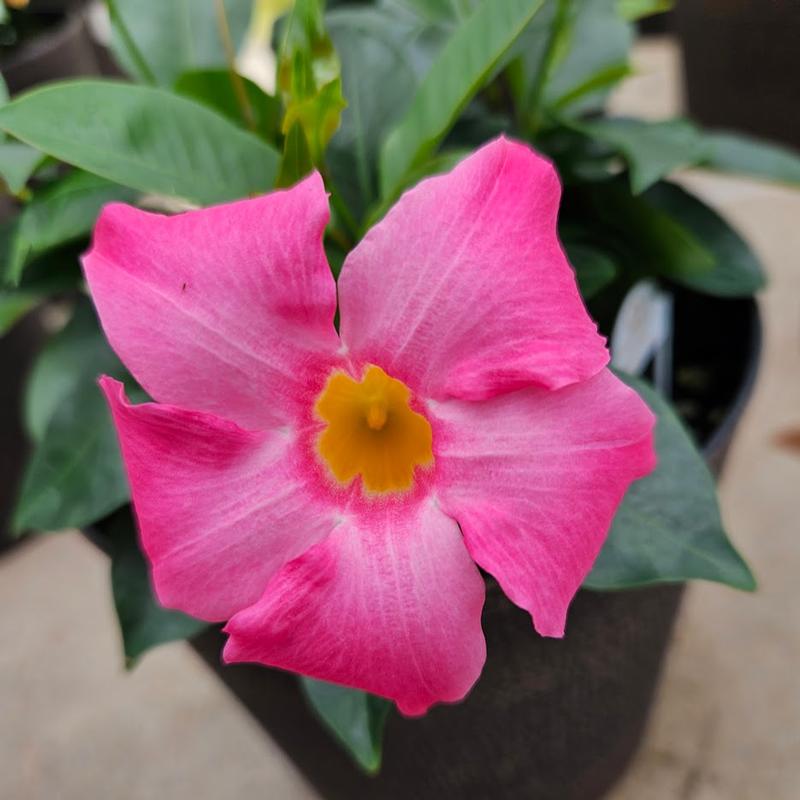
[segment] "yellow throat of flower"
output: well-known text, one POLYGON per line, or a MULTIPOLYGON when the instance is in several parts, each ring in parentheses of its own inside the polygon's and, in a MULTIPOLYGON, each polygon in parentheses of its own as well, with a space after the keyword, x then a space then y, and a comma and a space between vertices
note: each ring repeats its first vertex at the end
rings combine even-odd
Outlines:
POLYGON ((333 373, 316 402, 315 411, 327 424, 317 443, 318 452, 334 477, 340 484, 347 484, 360 474, 365 489, 373 494, 408 490, 413 486, 415 467, 433 464, 432 431, 428 421, 409 407, 410 392, 404 383, 388 376, 381 368, 373 365, 367 368, 360 382, 341 372, 333 373))

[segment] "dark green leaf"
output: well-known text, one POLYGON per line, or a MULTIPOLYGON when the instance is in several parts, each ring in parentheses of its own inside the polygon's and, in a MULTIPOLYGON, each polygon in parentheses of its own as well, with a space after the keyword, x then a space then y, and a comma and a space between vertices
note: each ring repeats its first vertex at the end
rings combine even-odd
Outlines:
POLYGON ((705 165, 720 170, 745 174, 794 185, 800 184, 800 155, 788 148, 739 134, 722 132, 713 134, 706 134, 705 138, 709 149, 705 165))
POLYGON ((618 268, 614 261, 607 254, 596 248, 586 244, 565 239, 564 244, 570 262, 575 270, 581 294, 584 299, 589 299, 595 295, 615 278, 618 272, 618 268))
POLYGON ((656 583, 702 579, 724 583, 743 590, 754 590, 755 581, 749 569, 726 535, 719 512, 714 481, 695 445, 677 417, 663 398, 641 381, 627 376, 620 376, 637 390, 657 416, 656 441, 658 464, 654 472, 632 485, 617 513, 608 540, 583 586, 594 589, 620 589, 656 583))
POLYGON ((207 627, 207 623, 188 616, 180 612, 162 607, 155 598, 151 585, 148 567, 140 549, 131 511, 126 508, 116 513, 103 527, 103 534, 109 538, 111 547, 111 580, 115 607, 123 642, 126 665, 130 669, 146 651, 163 643, 190 638, 207 627))
POLYGON ((124 369, 106 344, 88 300, 79 303, 70 324, 51 341, 37 361, 27 389, 26 423, 37 444, 27 468, 14 519, 14 527, 19 532, 27 529, 50 530, 85 526, 108 514, 128 500, 128 487, 119 452, 116 434, 104 397, 96 384, 96 376, 105 372, 119 378, 126 377, 124 369))
POLYGON ((426 159, 441 141, 463 109, 492 73, 495 67, 542 5, 543 0, 507 0, 501 4, 486 0, 458 27, 445 45, 417 91, 409 110, 387 139, 381 154, 381 193, 384 198, 392 197, 401 189, 409 172, 426 159))
POLYGON ((673 8, 674 4, 674 0, 617 0, 617 9, 619 14, 625 19, 632 22, 651 15, 667 12, 673 8))
MULTIPOLYGON (((242 112, 232 87, 230 72, 222 69, 209 69, 189 72, 182 74, 175 83, 176 92, 206 105, 234 122, 241 127, 245 125, 242 112)), ((249 79, 242 78, 249 104, 252 111, 257 133, 268 142, 275 143, 279 135, 282 110, 280 102, 274 97, 265 93, 262 89, 249 79)))
POLYGON ((312 707, 325 725, 362 768, 370 773, 376 773, 381 765, 383 730, 391 705, 389 701, 361 691, 301 676, 301 684, 312 707))
POLYGON ((330 35, 340 55, 343 87, 348 106, 342 113, 340 128, 331 140, 326 159, 334 183, 359 219, 378 196, 377 160, 380 146, 387 132, 407 108, 418 82, 417 77, 407 57, 412 37, 411 29, 388 14, 367 7, 342 9, 330 13, 326 18, 330 35))
POLYGON ((284 142, 284 149, 278 177, 276 184, 279 187, 287 187, 291 186, 312 171, 314 165, 310 154, 303 127, 299 123, 295 123, 290 130, 284 142))
POLYGON ((578 194, 588 199, 588 205, 584 213, 597 226, 597 237, 607 237, 618 250, 627 270, 634 279, 648 276, 659 275, 675 280, 709 274, 717 264, 714 255, 694 233, 650 201, 650 194, 632 196, 626 180, 616 180, 582 186, 578 194))
POLYGON ((18 142, 0 142, 0 177, 11 194, 16 195, 20 193, 43 159, 43 154, 38 150, 18 142))
MULTIPOLYGON (((212 0, 116 0, 120 15, 148 66, 160 84, 170 87, 180 74, 188 70, 225 65, 225 59, 212 0)), ((233 42, 237 43, 242 40, 250 19, 252 0, 226 0, 225 7, 233 42)), ((143 81, 146 77, 130 55, 125 44, 116 30, 112 39, 112 49, 118 61, 131 74, 143 81)))
POLYGON ((644 196, 647 203, 659 212, 664 213, 686 230, 714 257, 713 269, 691 273, 679 271, 670 276, 676 281, 697 291, 724 297, 748 297, 764 286, 765 280, 759 261, 748 245, 730 225, 712 209, 677 185, 663 182, 651 188, 644 196))
POLYGON ((580 123, 574 127, 586 134, 619 150, 629 165, 632 191, 638 194, 678 168, 698 163, 707 157, 709 149, 705 139, 695 126, 688 121, 679 119, 660 122, 648 122, 636 119, 610 118, 580 123))
POLYGON ((279 159, 277 152, 264 142, 203 105, 163 90, 114 82, 85 80, 52 84, 22 95, 0 109, 0 128, 55 157, 115 182, 135 189, 178 197, 202 204, 227 201, 267 190, 273 186, 279 159))
POLYGON ((28 262, 45 252, 86 235, 90 232, 103 205, 113 201, 131 202, 137 196, 134 191, 91 174, 77 171, 72 173, 56 184, 33 198, 20 214, 4 279, 14 285, 18 283, 23 269, 28 262))

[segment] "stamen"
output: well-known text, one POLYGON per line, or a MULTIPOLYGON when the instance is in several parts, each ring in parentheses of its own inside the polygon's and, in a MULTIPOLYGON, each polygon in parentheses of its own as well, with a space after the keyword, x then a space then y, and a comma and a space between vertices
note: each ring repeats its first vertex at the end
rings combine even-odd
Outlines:
POLYGON ((367 492, 380 493, 409 490, 413 485, 416 468, 432 464, 432 429, 425 417, 409 408, 410 391, 401 381, 391 378, 379 367, 370 365, 359 382, 340 371, 332 374, 315 404, 315 412, 328 424, 317 441, 317 451, 337 482, 346 485, 359 475, 367 492))

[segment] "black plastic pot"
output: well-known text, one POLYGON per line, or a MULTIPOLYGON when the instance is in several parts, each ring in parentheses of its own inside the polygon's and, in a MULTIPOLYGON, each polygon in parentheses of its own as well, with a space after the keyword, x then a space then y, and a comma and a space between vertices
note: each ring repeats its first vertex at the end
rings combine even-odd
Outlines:
POLYGON ((12 95, 43 82, 85 75, 95 75, 100 73, 95 47, 91 37, 79 3, 41 1, 37 4, 34 0, 31 11, 41 23, 41 32, 29 39, 22 42, 9 52, 0 53, 0 71, 12 95))
POLYGON ((688 108, 692 116, 707 126, 737 129, 800 147, 800 105, 797 101, 797 77, 800 73, 800 3, 790 0, 681 0, 674 11, 676 27, 682 47, 688 108))
MULTIPOLYGON (((387 724, 383 768, 377 777, 364 776, 320 725, 306 705, 294 676, 252 665, 220 665, 221 632, 211 630, 196 639, 193 646, 325 798, 385 800, 429 799, 491 800, 590 800, 601 797, 621 776, 638 748, 652 703, 684 586, 672 585, 615 593, 580 592, 571 607, 565 640, 543 639, 534 633, 528 615, 511 604, 489 578, 483 620, 488 652, 486 667, 473 691, 462 704, 433 708, 425 718, 409 720, 394 713, 387 724)), ((710 417, 718 422, 704 437, 704 452, 711 469, 718 475, 755 381, 761 340, 758 312, 754 302, 714 300, 694 295, 678 295, 676 302, 676 388, 679 401, 705 404, 697 423, 701 430, 710 417), (701 364, 709 378, 699 398, 681 387, 680 369, 701 364)))

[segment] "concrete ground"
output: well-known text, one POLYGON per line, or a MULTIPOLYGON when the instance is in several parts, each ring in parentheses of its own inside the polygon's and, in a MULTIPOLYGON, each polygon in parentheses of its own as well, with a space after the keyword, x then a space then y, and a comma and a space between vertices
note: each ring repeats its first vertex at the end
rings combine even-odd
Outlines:
MULTIPOLYGON (((800 502, 800 454, 776 447, 775 435, 800 421, 800 193, 744 180, 696 173, 684 176, 686 183, 729 216, 744 232, 766 264, 772 282, 762 298, 766 324, 766 346, 759 384, 738 436, 720 492, 729 530, 757 573, 762 588, 755 596, 714 585, 693 584, 685 603, 653 719, 636 763, 610 800, 794 800, 800 796, 800 613, 800 502)), ((158 797, 174 800, 249 800, 256 797, 280 800, 310 800, 317 797, 282 754, 185 644, 168 645, 148 655, 131 675, 124 672, 110 600, 108 563, 75 532, 33 540, 0 560, 0 796, 8 800, 147 800, 158 797)), ((652 117, 666 116, 679 107, 674 49, 666 42, 642 44, 635 53, 639 72, 614 98, 615 109, 652 117)))

